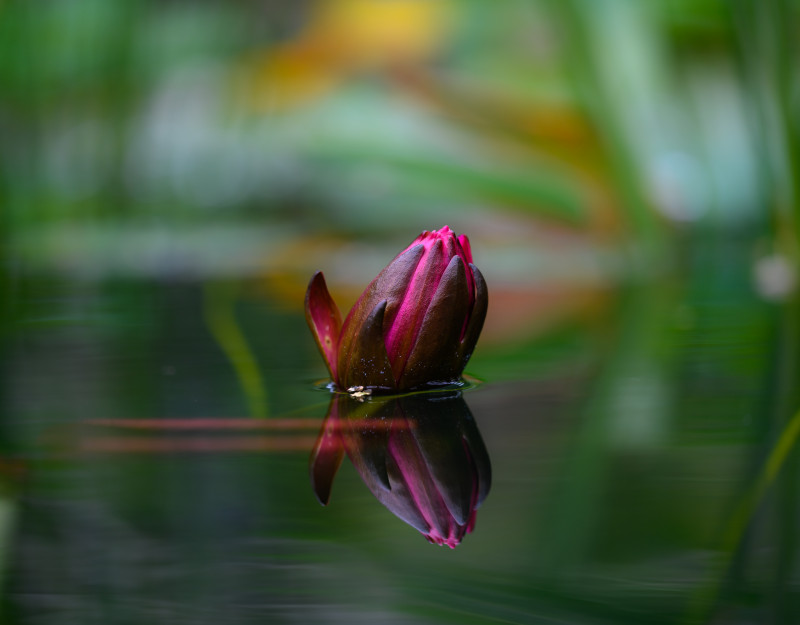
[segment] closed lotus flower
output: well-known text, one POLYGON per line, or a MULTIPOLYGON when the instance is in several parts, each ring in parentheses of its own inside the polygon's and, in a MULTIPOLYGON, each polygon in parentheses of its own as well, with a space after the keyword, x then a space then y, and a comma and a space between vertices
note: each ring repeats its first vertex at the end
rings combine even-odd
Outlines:
POLYGON ((457 382, 473 351, 483 325, 488 305, 487 288, 482 275, 472 262, 471 249, 466 235, 457 236, 445 225, 439 231, 423 232, 378 275, 365 290, 342 323, 340 312, 329 294, 322 272, 315 273, 309 285, 305 304, 307 320, 333 380, 340 389, 359 387, 381 391, 405 391, 457 382))
POLYGON ((370 491, 392 513, 422 533, 429 542, 454 548, 475 526, 476 512, 489 493, 491 481, 490 458, 473 418, 460 392, 412 394, 389 398, 371 399, 363 403, 342 394, 333 398, 326 419, 311 455, 310 476, 315 495, 324 506, 329 502, 334 477, 346 453, 370 491))

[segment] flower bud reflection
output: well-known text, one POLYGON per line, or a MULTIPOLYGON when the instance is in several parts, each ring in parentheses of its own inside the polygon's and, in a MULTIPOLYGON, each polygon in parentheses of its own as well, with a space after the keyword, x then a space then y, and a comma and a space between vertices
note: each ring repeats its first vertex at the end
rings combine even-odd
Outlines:
POLYGON ((454 548, 474 528, 476 511, 489 493, 491 477, 489 457, 475 422, 459 392, 404 396, 359 402, 346 395, 337 395, 333 400, 311 457, 311 482, 318 500, 324 505, 328 503, 333 479, 345 452, 374 496, 395 515, 422 533, 430 542, 454 548))

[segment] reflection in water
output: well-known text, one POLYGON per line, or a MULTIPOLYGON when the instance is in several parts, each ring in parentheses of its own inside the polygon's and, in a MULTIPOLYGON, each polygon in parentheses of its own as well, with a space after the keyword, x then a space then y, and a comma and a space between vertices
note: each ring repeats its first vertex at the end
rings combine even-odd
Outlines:
POLYGON ((360 402, 346 395, 336 395, 331 401, 328 413, 312 453, 310 469, 312 485, 319 501, 327 506, 334 476, 346 452, 366 484, 379 501, 398 517, 418 530, 432 543, 454 547, 474 528, 476 511, 489 493, 491 478, 490 460, 476 424, 460 392, 410 395, 360 402))

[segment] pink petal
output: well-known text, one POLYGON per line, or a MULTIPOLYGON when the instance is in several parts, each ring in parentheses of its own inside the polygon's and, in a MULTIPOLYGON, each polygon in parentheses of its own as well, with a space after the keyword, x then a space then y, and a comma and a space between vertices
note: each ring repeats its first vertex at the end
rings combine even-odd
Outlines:
POLYGON ((471 249, 470 243, 467 235, 463 234, 458 237, 459 243, 464 253, 464 257, 467 263, 468 264, 473 262, 472 254, 471 249))
POLYGON ((410 280, 404 298, 400 302, 387 309, 387 321, 390 325, 386 337, 386 348, 391 362, 395 380, 399 380, 405 367, 406 361, 411 351, 429 303, 434 294, 449 259, 444 256, 441 239, 435 239, 421 260, 410 280))
POLYGON ((338 308, 329 293, 322 272, 316 272, 312 278, 307 289, 305 304, 306 319, 333 380, 337 382, 337 357, 340 331, 341 327, 341 316, 338 308))

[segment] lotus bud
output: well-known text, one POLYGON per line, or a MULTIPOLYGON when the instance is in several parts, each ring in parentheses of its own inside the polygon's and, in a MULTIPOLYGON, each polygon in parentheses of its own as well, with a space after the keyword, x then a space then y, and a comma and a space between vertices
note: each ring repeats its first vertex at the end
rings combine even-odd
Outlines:
POLYGON ((484 278, 473 263, 470 245, 466 235, 457 236, 445 225, 438 231, 424 232, 379 273, 362 294, 342 324, 340 312, 329 293, 322 272, 316 272, 308 286, 305 304, 307 321, 334 382, 342 391, 357 386, 383 393, 422 389, 458 382, 478 339, 488 309, 488 294, 484 278))

